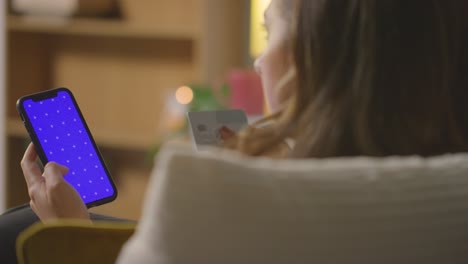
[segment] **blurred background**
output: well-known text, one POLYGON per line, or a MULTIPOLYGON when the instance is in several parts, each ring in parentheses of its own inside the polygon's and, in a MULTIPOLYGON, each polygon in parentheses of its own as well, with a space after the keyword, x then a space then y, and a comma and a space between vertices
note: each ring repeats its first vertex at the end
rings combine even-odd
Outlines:
POLYGON ((0 9, 0 131, 0 169, 0 211, 29 201, 25 184, 19 165, 23 152, 30 141, 15 108, 16 100, 21 96, 61 86, 71 88, 117 184, 119 196, 115 202, 91 209, 96 212, 138 220, 141 212, 141 205, 152 166, 152 161, 160 146, 167 140, 187 140, 185 112, 192 111, 237 108, 244 109, 252 120, 261 117, 265 111, 260 79, 252 69, 252 62, 266 44, 262 25, 263 13, 269 0, 7 0, 2 2, 0 9))

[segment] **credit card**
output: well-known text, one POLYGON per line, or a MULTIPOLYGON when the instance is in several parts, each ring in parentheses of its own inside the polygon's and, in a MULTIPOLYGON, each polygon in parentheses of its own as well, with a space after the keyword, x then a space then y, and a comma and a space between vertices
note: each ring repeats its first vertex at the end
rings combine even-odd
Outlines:
POLYGON ((248 124, 247 117, 243 110, 223 110, 219 111, 212 111, 190 112, 187 113, 187 117, 190 125, 190 130, 194 146, 197 150, 201 150, 203 147, 212 146, 219 146, 222 142, 220 134, 220 129, 224 126, 233 131, 238 132, 248 124))

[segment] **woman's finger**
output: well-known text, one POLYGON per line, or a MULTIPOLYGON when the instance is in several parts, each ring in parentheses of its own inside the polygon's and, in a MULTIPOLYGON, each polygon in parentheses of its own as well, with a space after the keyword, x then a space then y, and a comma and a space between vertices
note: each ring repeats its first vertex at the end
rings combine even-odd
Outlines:
POLYGON ((54 162, 48 162, 44 168, 44 174, 43 174, 46 180, 46 186, 54 186, 64 181, 63 176, 68 173, 68 168, 60 165, 54 162))
POLYGON ((221 139, 226 141, 227 140, 235 136, 237 134, 234 131, 225 126, 222 126, 219 131, 219 132, 221 139))
POLYGON ((41 175, 41 171, 37 163, 37 154, 34 148, 34 145, 31 143, 28 147, 21 161, 21 166, 28 188, 32 187, 35 184, 43 180, 41 175))

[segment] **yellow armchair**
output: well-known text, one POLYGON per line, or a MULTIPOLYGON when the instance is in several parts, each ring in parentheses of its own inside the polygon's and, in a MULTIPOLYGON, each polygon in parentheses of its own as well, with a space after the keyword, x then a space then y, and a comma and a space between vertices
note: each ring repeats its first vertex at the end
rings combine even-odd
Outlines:
POLYGON ((99 222, 91 223, 73 220, 67 220, 49 224, 37 223, 26 230, 17 238, 17 255, 19 264, 61 264, 65 263, 70 264, 97 263, 101 264, 114 263, 122 246, 133 233, 136 224, 130 223, 108 222, 99 222))

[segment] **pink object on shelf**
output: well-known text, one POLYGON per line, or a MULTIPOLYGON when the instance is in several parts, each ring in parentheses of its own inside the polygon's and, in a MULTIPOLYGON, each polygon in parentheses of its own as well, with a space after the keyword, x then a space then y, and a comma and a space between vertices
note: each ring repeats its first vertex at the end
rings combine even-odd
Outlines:
POLYGON ((227 79, 230 89, 231 93, 230 98, 230 107, 237 109, 242 109, 249 115, 259 115, 263 114, 264 106, 264 100, 262 87, 261 80, 258 74, 251 70, 233 70, 228 73, 227 79))

